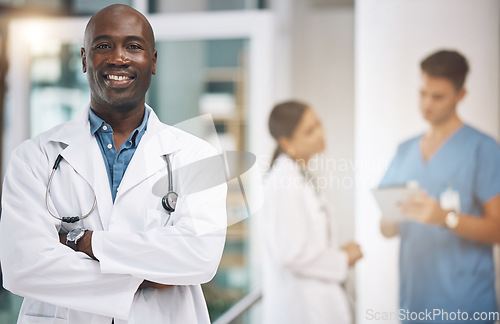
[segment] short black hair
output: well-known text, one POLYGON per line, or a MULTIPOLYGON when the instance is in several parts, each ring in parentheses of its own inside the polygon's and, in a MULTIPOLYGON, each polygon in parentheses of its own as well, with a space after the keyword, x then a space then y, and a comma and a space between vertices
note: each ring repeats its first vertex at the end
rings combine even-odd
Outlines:
POLYGON ((420 65, 422 72, 434 77, 438 77, 447 79, 451 81, 457 91, 463 87, 467 75, 469 71, 469 66, 467 60, 463 55, 456 51, 441 50, 432 54, 423 60, 420 65))

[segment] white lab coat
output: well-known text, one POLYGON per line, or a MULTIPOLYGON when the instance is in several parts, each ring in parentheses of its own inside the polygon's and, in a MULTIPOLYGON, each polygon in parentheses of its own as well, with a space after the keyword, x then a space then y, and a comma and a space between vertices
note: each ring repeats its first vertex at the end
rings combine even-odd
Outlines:
POLYGON ((125 173, 113 204, 106 168, 99 146, 89 130, 88 109, 79 117, 23 143, 13 152, 4 182, 2 201, 2 217, 0 223, 0 256, 5 287, 12 292, 25 297, 17 323, 34 323, 109 324, 114 317, 114 324, 157 323, 210 323, 209 317, 200 284, 210 281, 216 272, 223 250, 226 226, 226 183, 196 193, 190 193, 182 186, 205 172, 216 172, 220 170, 194 170, 186 180, 175 173, 179 167, 218 153, 215 149, 202 140, 175 128, 161 123, 152 111, 145 132, 125 173), (99 262, 60 243, 58 234, 63 226, 62 233, 81 226, 93 230, 92 243, 93 251, 99 262), (158 189, 158 179, 166 177, 166 164, 160 155, 176 151, 172 159, 174 189, 179 195, 176 211, 169 218, 161 203, 161 195, 167 192, 158 189), (64 158, 54 176, 51 188, 50 207, 60 216, 72 216, 83 215, 89 211, 95 194, 97 198, 97 208, 89 217, 75 224, 63 224, 48 214, 45 203, 45 193, 50 172, 58 153, 64 158), (143 279, 176 286, 166 290, 138 289, 143 279))
POLYGON ((313 186, 307 182, 298 165, 284 154, 278 157, 265 182, 265 207, 262 213, 262 220, 264 237, 263 252, 264 257, 263 268, 263 324, 296 324, 311 323, 317 324, 330 323, 340 324, 351 323, 352 319, 348 298, 342 286, 348 273, 348 255, 339 248, 337 241, 337 228, 332 217, 331 209, 326 201, 316 193, 313 186))

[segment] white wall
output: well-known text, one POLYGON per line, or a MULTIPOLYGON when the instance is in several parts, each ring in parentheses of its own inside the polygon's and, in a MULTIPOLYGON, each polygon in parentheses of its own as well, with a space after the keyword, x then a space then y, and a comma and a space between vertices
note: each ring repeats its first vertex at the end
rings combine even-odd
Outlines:
POLYGON ((372 166, 358 170, 357 177, 362 180, 356 191, 356 233, 363 246, 366 258, 359 266, 357 273, 358 300, 357 307, 358 323, 370 323, 366 318, 366 310, 383 311, 396 311, 398 307, 397 239, 389 240, 383 239, 378 231, 379 212, 368 190, 377 185, 395 152, 397 144, 403 140, 424 130, 425 126, 418 112, 419 61, 435 50, 443 48, 460 50, 468 59, 472 70, 466 83, 469 93, 458 109, 461 116, 467 122, 496 137, 499 133, 499 14, 500 8, 498 0, 428 0, 412 1, 390 0, 358 0, 356 4, 355 47, 356 82, 355 137, 355 147, 356 161, 372 166))

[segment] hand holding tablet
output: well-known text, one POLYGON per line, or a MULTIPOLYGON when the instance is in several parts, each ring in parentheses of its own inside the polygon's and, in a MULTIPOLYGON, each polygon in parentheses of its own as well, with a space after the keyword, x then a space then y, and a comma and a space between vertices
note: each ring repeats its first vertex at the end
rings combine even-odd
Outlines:
POLYGON ((382 187, 380 188, 375 188, 371 190, 382 213, 382 220, 392 222, 396 222, 409 219, 410 218, 401 211, 400 205, 407 200, 410 196, 418 195, 424 192, 422 189, 418 188, 418 184, 410 183, 406 185, 382 187))

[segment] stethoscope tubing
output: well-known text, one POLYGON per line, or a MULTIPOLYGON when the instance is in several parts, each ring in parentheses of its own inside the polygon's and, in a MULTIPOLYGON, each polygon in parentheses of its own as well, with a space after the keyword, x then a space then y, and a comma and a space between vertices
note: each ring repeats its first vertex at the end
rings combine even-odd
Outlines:
POLYGON ((92 214, 96 207, 97 203, 96 196, 93 192, 94 198, 93 204, 89 212, 82 216, 60 217, 54 214, 51 210, 49 206, 50 192, 51 184, 55 173, 63 157, 59 154, 55 161, 54 165, 51 172, 47 186, 45 198, 46 208, 49 214, 56 219, 66 223, 74 223, 86 218, 91 214, 92 214))
MULTIPOLYGON (((93 204, 90 210, 84 215, 80 216, 64 217, 60 217, 52 212, 49 205, 50 195, 50 190, 54 175, 59 165, 63 158, 61 154, 59 154, 56 159, 51 172, 48 182, 46 190, 45 199, 46 208, 49 214, 54 218, 60 221, 67 223, 75 223, 86 218, 92 214, 96 207, 97 201, 95 193, 93 192, 94 197, 93 204)), ((167 210, 170 220, 170 214, 175 211, 176 204, 177 198, 177 193, 173 191, 172 169, 171 164, 170 158, 170 154, 162 155, 162 157, 167 165, 168 179, 168 193, 162 199, 162 203, 163 207, 167 210), (172 197, 176 198, 174 199, 167 200, 172 197)))

